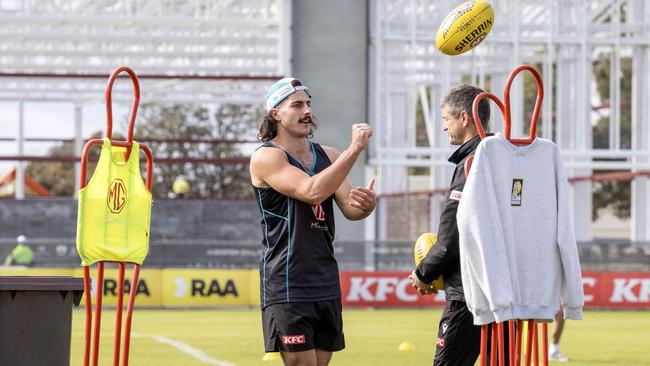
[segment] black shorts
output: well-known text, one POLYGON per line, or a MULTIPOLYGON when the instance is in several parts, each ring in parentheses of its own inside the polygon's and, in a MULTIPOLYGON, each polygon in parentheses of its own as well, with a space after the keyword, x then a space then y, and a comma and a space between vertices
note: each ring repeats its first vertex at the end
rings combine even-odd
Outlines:
POLYGON ((263 332, 266 352, 297 352, 318 349, 332 352, 341 350, 345 348, 343 329, 341 299, 312 302, 283 303, 270 305, 262 310, 263 332))
MULTIPOLYGON (((438 333, 436 341, 436 351, 433 366, 473 366, 480 353, 480 340, 481 326, 477 326, 473 324, 473 317, 471 313, 468 309, 465 302, 459 301, 447 301, 440 320, 438 333)), ((507 347, 508 343, 508 327, 506 322, 504 326, 505 364, 509 363, 507 347)), ((487 356, 488 364, 490 360, 489 354, 491 345, 491 324, 488 328, 487 356)))

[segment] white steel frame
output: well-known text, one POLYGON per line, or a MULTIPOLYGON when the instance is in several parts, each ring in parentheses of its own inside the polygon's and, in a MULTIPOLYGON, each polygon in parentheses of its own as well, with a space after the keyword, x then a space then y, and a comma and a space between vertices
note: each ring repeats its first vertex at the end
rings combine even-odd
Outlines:
MULTIPOLYGON (((439 53, 435 46, 435 33, 445 14, 465 0, 372 0, 371 4, 370 29, 370 57, 369 118, 375 129, 369 163, 377 172, 382 193, 410 191, 407 167, 430 167, 429 189, 448 187, 451 170, 446 160, 451 152, 446 135, 441 131, 439 101, 446 91, 467 75, 475 85, 483 87, 491 80, 491 92, 501 98, 507 75, 518 65, 524 63, 541 63, 545 90, 540 136, 553 140, 561 147, 569 176, 590 176, 594 169, 650 171, 650 131, 646 124, 650 117, 650 103, 649 88, 650 4, 643 0, 491 0, 496 15, 492 32, 479 47, 465 55, 450 57, 439 53), (592 124, 597 120, 592 114, 594 82, 591 64, 600 50, 611 52, 610 107, 603 112, 609 114, 609 149, 592 149, 592 124), (622 56, 633 58, 632 103, 632 149, 621 149, 620 92, 620 61, 622 56), (429 147, 416 146, 416 111, 419 106, 423 112, 429 147), (620 161, 593 161, 599 157, 618 157, 620 161), (626 11, 625 21, 620 20, 621 7, 626 11), (552 124, 552 114, 556 114, 556 126, 552 124), (557 68, 555 77, 548 71, 557 68)), ((632 231, 632 240, 650 240, 649 186, 647 177, 633 180, 632 231)), ((573 184, 572 194, 577 240, 591 240, 591 182, 585 181, 573 184)), ((524 123, 523 89, 520 76, 512 86, 512 136, 522 136, 524 123)), ((433 196, 431 207, 431 229, 436 230, 442 196, 433 196)), ((492 106, 492 130, 500 131, 502 123, 499 110, 492 106)), ((379 238, 385 238, 381 221, 377 225, 379 238)), ((386 214, 379 211, 378 220, 386 220, 386 214)))
MULTIPOLYGON (((17 154, 23 156, 23 101, 74 102, 77 151, 81 150, 81 118, 83 105, 102 101, 108 75, 118 66, 130 66, 140 77, 142 103, 151 102, 245 104, 261 102, 264 92, 273 80, 290 73, 291 47, 291 0, 175 0, 167 1, 144 0, 0 0, 0 101, 19 101, 19 130, 17 154)), ((133 92, 130 81, 118 81, 113 89, 113 102, 131 104, 133 92)), ((16 198, 24 198, 24 171, 22 162, 17 163, 16 198)))
MULTIPOLYGON (((0 77, 0 100, 72 101, 78 103, 102 97, 106 78, 72 77, 76 75, 99 74, 108 75, 115 67, 123 65, 133 68, 138 75, 162 75, 166 80, 143 79, 143 101, 174 101, 211 102, 225 100, 229 102, 260 102, 257 98, 268 84, 268 80, 240 80, 242 76, 272 77, 287 74, 289 66, 291 13, 289 0, 185 0, 165 1, 143 0, 0 0, 0 74, 9 75, 0 77), (71 77, 24 77, 31 74, 67 75, 71 77), (234 80, 210 80, 210 76, 231 76, 234 80), (174 76, 191 76, 195 79, 166 79, 174 76), (10 77, 18 73, 23 77, 10 77)), ((117 99, 123 94, 115 90, 117 99)), ((128 90, 124 98, 131 97, 128 90)))

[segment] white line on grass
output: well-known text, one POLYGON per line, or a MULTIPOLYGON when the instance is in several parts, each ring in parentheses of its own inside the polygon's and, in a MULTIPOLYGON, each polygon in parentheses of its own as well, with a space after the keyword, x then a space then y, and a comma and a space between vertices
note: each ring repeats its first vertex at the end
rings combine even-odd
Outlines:
POLYGON ((153 338, 160 343, 168 344, 176 348, 181 351, 186 353, 199 360, 211 365, 222 366, 235 366, 234 364, 212 358, 203 352, 185 343, 174 340, 161 336, 154 336, 153 338))

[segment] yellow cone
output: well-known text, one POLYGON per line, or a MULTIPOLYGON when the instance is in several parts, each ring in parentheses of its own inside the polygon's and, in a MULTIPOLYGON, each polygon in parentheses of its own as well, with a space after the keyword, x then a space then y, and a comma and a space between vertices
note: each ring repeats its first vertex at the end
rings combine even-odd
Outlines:
POLYGON ((281 356, 279 352, 268 352, 270 353, 265 353, 265 354, 262 358, 263 361, 276 361, 281 359, 281 356))
POLYGON ((415 346, 410 342, 403 342, 399 345, 398 350, 401 351, 411 351, 415 350, 415 346))

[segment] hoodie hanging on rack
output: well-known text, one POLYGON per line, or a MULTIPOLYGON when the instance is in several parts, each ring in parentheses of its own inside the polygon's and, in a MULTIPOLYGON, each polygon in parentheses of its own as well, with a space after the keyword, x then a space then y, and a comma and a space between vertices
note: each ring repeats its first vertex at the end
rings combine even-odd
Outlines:
POLYGON ((517 146, 498 134, 484 139, 478 146, 457 213, 460 241, 461 273, 468 307, 474 316, 474 323, 478 325, 515 319, 536 319, 551 322, 562 303, 567 319, 581 319, 584 300, 580 266, 569 206, 568 183, 558 147, 552 141, 537 138, 529 145, 517 146))

